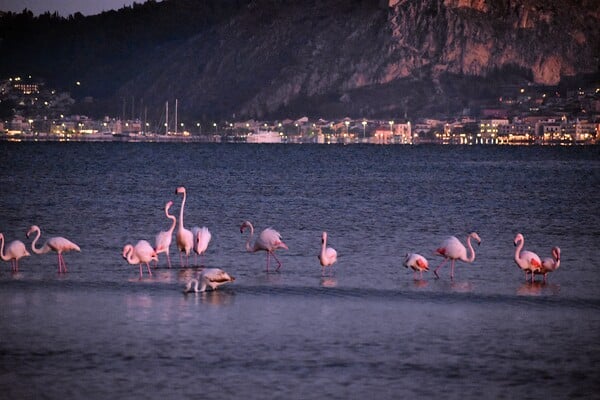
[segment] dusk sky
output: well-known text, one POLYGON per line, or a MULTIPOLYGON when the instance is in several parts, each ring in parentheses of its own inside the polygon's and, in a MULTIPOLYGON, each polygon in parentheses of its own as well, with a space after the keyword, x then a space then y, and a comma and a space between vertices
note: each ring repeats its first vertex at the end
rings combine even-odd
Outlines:
MULTIPOLYGON (((48 11, 52 12, 56 11, 62 16, 67 16, 75 13, 79 11, 84 15, 94 15, 109 10, 122 8, 123 6, 132 4, 135 0, 0 0, 0 11, 5 11, 20 12, 26 8, 32 11, 34 15, 38 15, 48 11)), ((137 3, 144 3, 146 0, 137 0, 137 3)))

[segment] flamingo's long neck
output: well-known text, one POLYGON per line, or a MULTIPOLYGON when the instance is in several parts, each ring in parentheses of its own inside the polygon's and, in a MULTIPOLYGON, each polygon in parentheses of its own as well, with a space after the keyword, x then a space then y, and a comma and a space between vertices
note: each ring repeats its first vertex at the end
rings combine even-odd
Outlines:
POLYGON ((184 226, 183 213, 184 215, 184 209, 186 198, 186 193, 184 190, 183 195, 183 197, 180 211, 179 228, 180 231, 182 231, 185 229, 184 226))
POLYGON ((514 258, 516 263, 519 264, 521 260, 520 259, 520 255, 521 251, 524 246, 524 239, 519 239, 517 246, 515 250, 515 254, 514 258))
POLYGON ((175 216, 169 214, 169 208, 165 208, 165 213, 167 218, 173 220, 172 225, 169 230, 170 233, 172 234, 176 226, 177 221, 175 216))
POLYGON ((468 248, 470 251, 471 255, 469 256, 464 260, 463 261, 470 263, 474 261, 475 259, 475 252, 473 247, 472 246, 471 241, 471 237, 470 234, 467 238, 467 244, 468 248))
POLYGON ((32 242, 31 246, 32 250, 35 254, 44 254, 46 253, 50 250, 45 246, 41 248, 36 248, 36 246, 37 242, 41 235, 41 231, 39 229, 35 229, 36 235, 36 236, 32 242))
POLYGON ((0 258, 5 261, 9 261, 10 259, 4 253, 4 236, 2 235, 0 235, 1 244, 0 247, 0 258))
POLYGON ((560 253, 558 251, 554 250, 553 252, 554 264, 555 269, 559 267, 560 265, 560 253))
POLYGON ((326 254, 327 238, 325 237, 323 237, 322 243, 321 256, 321 260, 324 260, 324 258, 326 254))
POLYGON ((130 264, 135 264, 139 263, 140 260, 136 257, 134 259, 134 247, 130 245, 127 248, 125 251, 125 255, 127 260, 130 264))
POLYGON ((254 252, 255 250, 250 244, 251 241, 253 237, 254 231, 253 225, 250 222, 248 225, 250 230, 250 234, 247 240, 246 245, 246 250, 249 252, 254 252))

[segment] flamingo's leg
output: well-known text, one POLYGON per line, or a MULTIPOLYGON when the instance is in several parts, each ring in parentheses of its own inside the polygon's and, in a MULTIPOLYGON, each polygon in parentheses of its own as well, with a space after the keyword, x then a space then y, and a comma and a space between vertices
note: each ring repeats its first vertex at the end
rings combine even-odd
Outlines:
POLYGON ((171 268, 171 264, 169 252, 167 251, 166 255, 168 263, 168 267, 171 268))
POLYGON ((451 280, 453 280, 454 276, 455 260, 453 259, 451 263, 451 280))
POLYGON ((149 263, 146 263, 148 272, 151 277, 152 275, 152 273, 150 268, 149 263))
POLYGON ((278 258, 276 256, 274 252, 272 252, 272 254, 275 259, 278 263, 278 265, 276 269, 276 271, 280 271, 279 270, 282 265, 278 258))
POLYGON ((449 258, 445 258, 439 266, 434 270, 434 276, 435 274, 436 278, 439 278, 439 274, 438 276, 437 271, 439 269, 447 263, 448 259, 449 258))
POLYGON ((140 278, 141 280, 143 275, 142 270, 142 263, 139 264, 139 270, 140 278))

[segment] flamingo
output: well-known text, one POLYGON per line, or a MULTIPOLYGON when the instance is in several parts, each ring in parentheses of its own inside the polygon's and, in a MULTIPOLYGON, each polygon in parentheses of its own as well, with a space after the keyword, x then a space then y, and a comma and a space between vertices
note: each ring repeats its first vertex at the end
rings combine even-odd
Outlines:
POLYGON ((337 260, 337 251, 331 247, 327 247, 327 232, 322 232, 321 242, 322 242, 320 255, 317 256, 319 260, 322 267, 332 266, 337 260))
POLYGON ((429 271, 428 261, 425 257, 419 254, 415 253, 407 253, 403 265, 407 268, 411 268, 413 271, 413 277, 416 281, 416 273, 419 272, 420 274, 420 279, 422 279, 422 275, 423 271, 429 271))
POLYGON ((194 242, 193 249, 195 253, 195 257, 199 254, 203 258, 208 246, 212 236, 208 228, 206 227, 198 228, 200 227, 193 227, 192 231, 194 242))
POLYGON ((184 265, 183 258, 181 253, 185 251, 186 257, 186 265, 187 265, 189 254, 193 247, 193 236, 192 232, 184 227, 184 222, 183 217, 184 209, 186 198, 186 191, 185 187, 181 186, 176 189, 176 194, 182 194, 183 196, 180 212, 179 225, 176 235, 176 240, 179 251, 180 259, 182 268, 184 265))
POLYGON ((1 243, 0 248, 0 258, 5 261, 11 261, 11 270, 14 272, 18 272, 18 260, 23 257, 30 256, 30 252, 27 252, 25 244, 19 240, 15 240, 7 244, 6 249, 4 249, 4 243, 5 239, 3 233, 0 233, 0 239, 1 243))
POLYGON ((41 229, 36 225, 32 225, 26 235, 29 238, 31 234, 35 232, 36 236, 31 245, 32 251, 36 254, 44 254, 54 250, 58 256, 58 273, 67 272, 67 267, 63 255, 64 252, 73 251, 81 252, 80 247, 76 244, 65 238, 60 236, 50 237, 40 249, 36 248, 36 244, 41 235, 41 229))
POLYGON ((246 243, 246 250, 249 252, 266 251, 267 255, 267 273, 269 269, 270 255, 272 255, 278 263, 278 267, 275 269, 278 271, 282 264, 276 256, 274 252, 279 248, 288 249, 287 245, 282 241, 280 233, 271 228, 267 228, 261 232, 260 236, 257 238, 251 247, 250 242, 254 233, 254 228, 250 221, 244 221, 240 228, 240 232, 243 233, 246 228, 250 228, 250 234, 246 243))
POLYGON ((518 233, 514 240, 514 244, 516 247, 514 259, 516 263, 521 269, 525 271, 525 279, 528 280, 527 276, 530 271, 531 273, 531 282, 533 283, 534 279, 534 275, 536 271, 540 271, 542 264, 541 260, 537 254, 530 251, 524 250, 522 251, 525 242, 524 237, 521 233, 518 233))
POLYGON ((548 257, 542 260, 541 269, 535 274, 544 274, 544 283, 546 280, 548 272, 553 272, 560 267, 560 263, 561 251, 559 247, 553 247, 551 252, 553 257, 548 257))
POLYGON ((444 260, 434 271, 436 278, 440 278, 436 271, 440 268, 449 260, 451 260, 451 280, 454 276, 455 260, 460 260, 464 262, 471 263, 475 260, 475 252, 471 244, 471 238, 477 241, 478 245, 482 242, 479 236, 476 232, 472 232, 467 237, 467 245, 472 255, 467 256, 468 252, 464 245, 454 236, 452 236, 443 241, 441 245, 436 250, 435 254, 444 257, 444 260))
POLYGON ((165 205, 165 214, 168 219, 172 220, 172 225, 168 230, 159 232, 155 238, 155 247, 154 249, 157 255, 161 253, 165 253, 167 258, 169 268, 171 268, 170 256, 169 252, 172 239, 172 235, 176 225, 176 217, 170 214, 169 215, 169 210, 173 203, 172 201, 168 201, 165 205))
POLYGON ((127 260, 129 264, 139 264, 140 279, 142 276, 142 263, 146 264, 149 276, 152 276, 152 273, 150 269, 149 262, 154 260, 158 262, 158 257, 156 252, 149 242, 145 240, 139 240, 135 246, 128 244, 124 246, 122 254, 123 258, 127 260))
POLYGON ((218 286, 222 285, 226 283, 235 281, 235 278, 224 271, 218 268, 205 268, 199 275, 198 279, 193 278, 187 282, 183 293, 196 292, 202 292, 206 291, 206 287, 210 286, 212 290, 216 290, 218 286), (200 283, 200 291, 198 287, 200 283), (195 287, 192 290, 192 285, 195 287))

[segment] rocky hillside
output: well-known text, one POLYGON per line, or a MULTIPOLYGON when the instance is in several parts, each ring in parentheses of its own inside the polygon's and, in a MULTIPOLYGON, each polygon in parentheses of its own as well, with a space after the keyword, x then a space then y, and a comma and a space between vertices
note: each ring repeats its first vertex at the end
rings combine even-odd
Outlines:
MULTIPOLYGON (((107 104, 120 104, 123 98, 142 99, 152 112, 158 112, 165 102, 179 98, 180 112, 190 118, 260 118, 283 116, 412 116, 439 111, 454 111, 468 105, 474 99, 496 96, 499 85, 530 83, 556 85, 569 78, 600 73, 600 4, 595 0, 388 0, 312 0, 300 1, 266 0, 212 1, 166 0, 139 8, 130 40, 127 35, 119 36, 121 50, 117 58, 97 56, 84 26, 93 16, 77 21, 88 47, 78 51, 94 53, 93 64, 87 65, 81 55, 75 56, 91 81, 112 82, 110 93, 97 92, 96 97, 110 100, 107 104), (177 9, 168 25, 181 32, 168 38, 150 12, 156 9, 164 18, 177 9), (220 5, 215 13, 210 12, 216 3, 220 5)), ((105 36, 112 40, 110 29, 117 29, 114 24, 93 24, 96 42, 101 44, 105 36)), ((103 17, 109 21, 119 18, 124 11, 135 14, 136 7, 103 17)), ((78 47, 70 40, 74 54, 78 47)))

